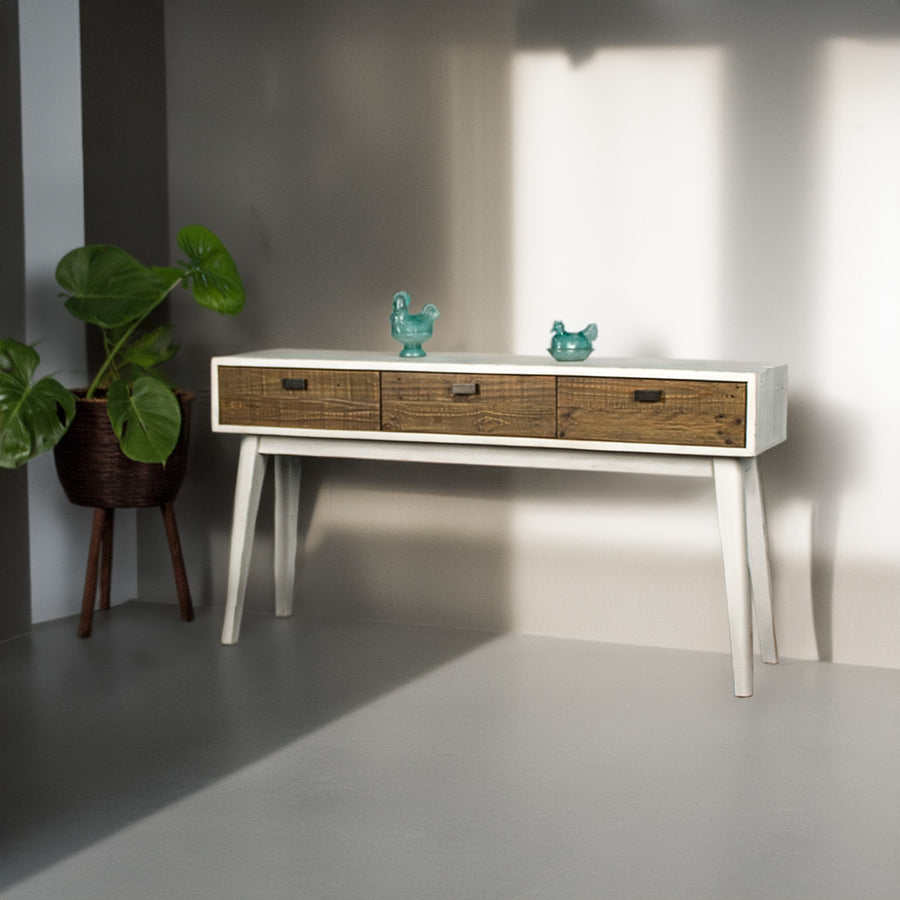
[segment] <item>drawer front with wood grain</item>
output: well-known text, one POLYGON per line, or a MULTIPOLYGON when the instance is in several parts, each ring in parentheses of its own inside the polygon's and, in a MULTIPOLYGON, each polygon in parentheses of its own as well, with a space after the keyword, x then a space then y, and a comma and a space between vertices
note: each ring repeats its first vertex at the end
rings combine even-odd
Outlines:
POLYGON ((360 430, 380 430, 379 372, 375 371, 298 369, 260 367, 220 366, 218 370, 219 406, 219 422, 224 425, 282 427, 310 429, 360 430))
POLYGON ((552 376, 530 375, 500 375, 427 373, 411 372, 382 372, 382 430, 394 432, 553 438, 556 433, 556 379, 552 376))
POLYGON ((558 382, 558 435, 561 439, 737 448, 746 447, 747 387, 745 382, 589 377, 559 377, 558 382))

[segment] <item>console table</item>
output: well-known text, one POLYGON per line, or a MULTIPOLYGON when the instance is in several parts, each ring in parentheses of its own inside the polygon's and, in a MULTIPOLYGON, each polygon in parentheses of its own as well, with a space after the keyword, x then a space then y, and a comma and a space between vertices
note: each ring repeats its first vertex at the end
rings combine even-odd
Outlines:
POLYGON ((213 358, 211 363, 212 429, 217 432, 241 434, 222 643, 238 641, 260 493, 269 456, 275 466, 275 615, 290 616, 293 601, 301 463, 302 457, 363 459, 713 477, 723 553, 735 696, 753 695, 753 612, 763 661, 777 663, 764 509, 757 456, 786 439, 787 367, 702 361, 593 360, 562 364, 548 358, 466 354, 436 354, 414 360, 378 353, 275 349, 213 358))

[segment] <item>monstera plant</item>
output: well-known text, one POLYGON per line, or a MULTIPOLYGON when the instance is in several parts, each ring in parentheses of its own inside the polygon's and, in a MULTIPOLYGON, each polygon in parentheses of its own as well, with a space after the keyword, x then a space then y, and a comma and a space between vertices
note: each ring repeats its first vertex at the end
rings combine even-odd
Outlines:
POLYGON ((182 423, 181 405, 171 383, 161 371, 161 365, 171 359, 179 347, 170 339, 170 325, 148 325, 148 318, 178 286, 188 290, 198 304, 223 314, 236 315, 245 303, 245 291, 235 263, 220 239, 204 226, 190 225, 178 232, 177 243, 187 258, 170 267, 147 267, 119 247, 93 244, 72 250, 61 259, 55 272, 69 313, 100 330, 104 355, 86 390, 70 391, 51 375, 35 380, 40 360, 36 349, 10 338, 0 339, 0 467, 15 468, 58 444, 76 416, 77 401, 105 398, 109 422, 125 457, 140 463, 166 463, 178 441, 182 423))

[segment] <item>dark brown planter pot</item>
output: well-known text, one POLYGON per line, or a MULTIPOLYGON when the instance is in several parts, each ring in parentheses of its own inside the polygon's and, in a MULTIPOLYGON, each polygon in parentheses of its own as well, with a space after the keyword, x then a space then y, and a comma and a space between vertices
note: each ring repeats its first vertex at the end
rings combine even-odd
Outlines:
POLYGON ((179 391, 178 396, 182 412, 182 429, 175 449, 165 465, 135 462, 124 455, 109 421, 105 398, 88 400, 78 396, 76 414, 68 431, 53 450, 58 477, 67 497, 73 504, 103 509, 161 506, 174 500, 183 481, 186 466, 191 406, 194 394, 179 391))

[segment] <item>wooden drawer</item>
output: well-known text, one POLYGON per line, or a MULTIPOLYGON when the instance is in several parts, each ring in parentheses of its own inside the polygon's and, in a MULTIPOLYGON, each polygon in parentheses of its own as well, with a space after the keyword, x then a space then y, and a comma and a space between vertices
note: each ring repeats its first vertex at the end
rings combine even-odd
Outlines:
POLYGON ((590 377, 559 377, 558 382, 558 436, 564 439, 738 448, 746 446, 746 383, 738 382, 590 377))
POLYGON ((400 432, 531 437, 556 437, 556 379, 552 376, 530 375, 500 375, 425 373, 412 372, 383 372, 381 377, 382 399, 382 430, 390 432, 400 432))
POLYGON ((295 369, 262 367, 220 366, 218 370, 219 386, 219 422, 224 425, 284 427, 348 430, 380 430, 379 375, 377 371, 295 369))

